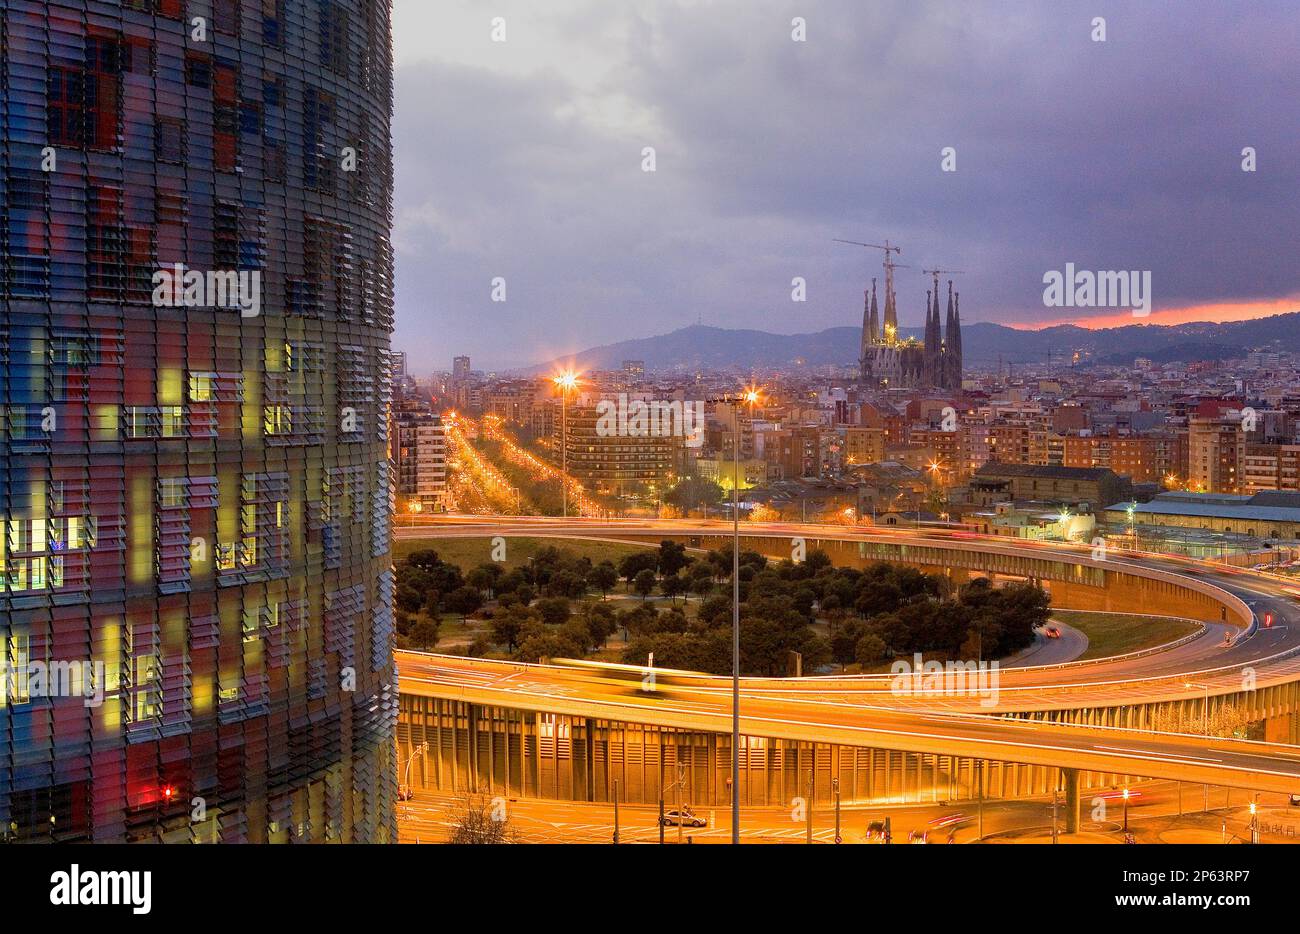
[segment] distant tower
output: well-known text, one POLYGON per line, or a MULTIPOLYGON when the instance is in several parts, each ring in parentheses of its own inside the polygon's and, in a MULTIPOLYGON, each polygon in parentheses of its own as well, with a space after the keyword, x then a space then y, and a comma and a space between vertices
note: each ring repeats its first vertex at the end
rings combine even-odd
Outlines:
POLYGON ((922 378, 925 385, 932 387, 941 385, 943 380, 942 337, 940 326, 938 295, 938 279, 936 274, 933 292, 927 291, 927 308, 924 341, 922 378))
POLYGON ((875 347, 879 338, 878 306, 876 300, 876 279, 873 278, 870 292, 864 291, 863 327, 860 345, 860 378, 863 384, 872 384, 874 380, 874 369, 875 347))
POLYGON ((962 385, 963 371, 961 328, 959 309, 959 293, 955 293, 952 288, 952 281, 949 279, 949 293, 948 312, 945 333, 945 368, 946 372, 945 387, 951 389, 960 389, 962 385))
POLYGON ((871 341, 877 341, 880 337, 880 330, 879 311, 876 292, 876 284, 877 280, 873 276, 870 300, 869 326, 871 341))
POLYGON ((886 297, 884 313, 884 335, 885 340, 892 343, 898 339, 898 321, 892 274, 893 266, 887 253, 886 258, 886 297))

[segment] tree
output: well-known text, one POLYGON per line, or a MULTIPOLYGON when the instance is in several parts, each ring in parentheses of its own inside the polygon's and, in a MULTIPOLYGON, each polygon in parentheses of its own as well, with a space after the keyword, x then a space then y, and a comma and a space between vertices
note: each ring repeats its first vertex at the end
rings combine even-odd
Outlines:
POLYGON ((714 505, 722 501, 724 494, 722 487, 715 482, 706 478, 688 477, 678 482, 664 496, 665 502, 681 510, 684 515, 692 511, 714 505))
POLYGON ((463 621, 467 620, 468 616, 474 613, 482 606, 483 600, 482 594, 474 588, 469 586, 463 586, 453 591, 447 595, 446 604, 449 611, 460 615, 463 621))
POLYGON ((416 613, 424 603, 424 594, 413 587, 406 584, 399 584, 395 590, 394 603, 396 607, 406 613, 416 613))
POLYGON ((584 619, 591 637, 591 644, 603 647, 610 636, 614 633, 616 626, 614 610, 606 603, 585 603, 584 608, 584 619))
POLYGON ((628 645, 622 654, 623 663, 642 665, 646 664, 648 656, 654 653, 656 667, 663 667, 722 674, 730 671, 730 634, 720 629, 704 633, 684 632, 661 632, 638 637, 628 645))
POLYGON ((673 574, 664 577, 660 585, 662 591, 664 595, 669 597, 671 601, 675 601, 675 597, 686 592, 688 586, 686 581, 679 574, 673 574))
POLYGON ((640 570, 636 573, 633 579, 633 585, 636 592, 645 600, 654 589, 656 582, 655 572, 649 568, 640 570))
POLYGON ((879 664, 887 657, 887 649, 884 642, 876 635, 871 633, 864 633, 858 641, 855 647, 855 660, 866 668, 879 664))
POLYGON ((691 591, 702 599, 708 596, 714 589, 713 573, 709 565, 705 562, 695 562, 688 570, 691 591))
POLYGON ((441 565, 442 561, 436 551, 428 549, 411 552, 407 557, 406 563, 412 567, 423 570, 431 570, 441 565))
POLYGON ((814 576, 823 569, 831 567, 832 562, 830 556, 823 550, 819 549, 815 549, 807 553, 803 566, 809 570, 809 576, 814 576))
POLYGON ((448 835, 448 843, 462 845, 487 845, 519 843, 518 836, 509 823, 508 812, 504 799, 492 797, 483 792, 473 794, 466 792, 456 803, 449 808, 448 819, 451 828, 448 835))
POLYGON ((857 647, 858 643, 866 632, 864 625, 857 621, 851 621, 837 629, 830 639, 832 656, 833 660, 841 665, 847 665, 857 661, 857 647))
POLYGON ((570 618, 559 627, 559 637, 566 643, 573 646, 575 650, 572 654, 579 658, 588 654, 594 646, 596 642, 586 621, 578 618, 570 618))
POLYGON ((706 597, 699 605, 697 609, 697 618, 707 625, 712 626, 720 625, 725 622, 729 624, 732 614, 732 601, 730 593, 724 594, 719 593, 706 597))
POLYGON ((618 578, 618 573, 611 561, 605 560, 591 568, 587 575, 587 581, 588 585, 599 591, 604 599, 612 588, 616 585, 618 578))
POLYGON ((586 588, 585 575, 581 575, 572 570, 564 569, 552 574, 546 588, 548 593, 557 597, 577 599, 584 595, 586 588))
MULTIPOLYGON (((550 629, 527 632, 521 636, 522 640, 518 649, 514 654, 515 659, 520 661, 535 662, 543 659, 562 658, 581 658, 585 653, 582 643, 575 641, 574 636, 579 634, 562 631, 568 628, 569 623, 558 632, 550 629)), ((584 628, 580 637, 584 642, 586 637, 584 628)))
POLYGON ((546 597, 537 601, 535 608, 545 624, 555 626, 561 625, 570 619, 570 601, 564 597, 546 597))
POLYGON ((409 639, 412 646, 418 649, 431 649, 435 647, 439 639, 440 629, 438 622, 427 617, 421 617, 410 629, 409 639))
POLYGON ((870 619, 878 615, 895 612, 902 602, 902 591, 891 581, 869 580, 861 582, 853 606, 863 617, 870 619))
POLYGON ((619 573, 627 582, 630 587, 638 574, 644 570, 649 570, 653 573, 658 563, 655 552, 636 552, 626 555, 620 562, 618 566, 619 573))
POLYGON ((522 632, 529 624, 540 624, 540 618, 532 611, 521 604, 510 606, 505 612, 498 612, 493 616, 491 625, 495 643, 506 646, 508 651, 514 650, 522 632))
POLYGON ((495 584, 495 591, 498 596, 507 593, 515 593, 519 587, 529 584, 526 574, 520 569, 515 569, 505 573, 495 584))
POLYGON ((485 563, 479 565, 466 575, 466 583, 491 597, 497 583, 504 575, 504 570, 498 563, 485 563))
POLYGON ((661 575, 666 576, 674 575, 691 563, 691 559, 687 556, 685 545, 669 540, 663 540, 660 544, 658 559, 658 569, 661 575))

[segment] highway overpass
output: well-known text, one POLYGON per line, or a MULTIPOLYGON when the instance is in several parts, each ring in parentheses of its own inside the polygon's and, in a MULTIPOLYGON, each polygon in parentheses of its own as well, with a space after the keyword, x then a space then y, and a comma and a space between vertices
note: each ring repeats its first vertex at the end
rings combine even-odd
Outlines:
MULTIPOLYGON (((954 800, 986 794, 1011 796, 1114 786, 1140 776, 1267 791, 1300 791, 1300 751, 1296 744, 1300 643, 1293 594, 1265 579, 1153 556, 1125 555, 1099 560, 1087 549, 980 539, 933 532, 864 530, 823 526, 746 524, 741 546, 779 557, 795 538, 827 551, 839 565, 891 559, 963 580, 980 572, 1041 581, 1059 607, 1134 609, 1204 620, 1206 632, 1169 649, 1100 661, 999 671, 996 702, 968 691, 892 691, 889 676, 778 679, 746 678, 742 688, 742 801, 747 804, 785 803, 813 778, 817 798, 830 797, 832 778, 852 800, 954 800), (1190 716, 1228 705, 1244 711, 1260 741, 1157 734, 1142 729, 1172 709, 1190 716), (1265 612, 1275 621, 1270 629, 1258 624, 1265 612)), ((403 762, 421 742, 430 746, 412 762, 413 785, 485 787, 516 794, 608 801, 618 780, 622 800, 645 800, 682 772, 697 804, 729 802, 730 679, 659 673, 650 691, 639 680, 590 670, 399 653, 402 703, 398 748, 403 762)), ((730 542, 729 525, 717 523, 503 520, 398 532, 401 537, 537 535, 654 542, 670 537, 704 549, 730 542)))

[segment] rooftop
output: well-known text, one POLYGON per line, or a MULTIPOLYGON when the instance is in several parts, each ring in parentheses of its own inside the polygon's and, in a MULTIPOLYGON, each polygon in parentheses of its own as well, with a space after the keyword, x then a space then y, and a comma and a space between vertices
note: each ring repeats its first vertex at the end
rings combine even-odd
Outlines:
POLYGON ((1111 469, 1099 467, 1070 467, 1046 465, 1033 465, 991 462, 981 466, 976 472, 976 476, 989 477, 1027 477, 1034 478, 1090 481, 1099 480, 1115 475, 1111 469))
POLYGON ((1131 511, 1136 515, 1183 515, 1222 518, 1250 519, 1268 522, 1300 522, 1300 493, 1280 491, 1264 491, 1251 495, 1221 494, 1204 494, 1180 492, 1163 493, 1144 504, 1121 503, 1108 507, 1107 511, 1131 511))

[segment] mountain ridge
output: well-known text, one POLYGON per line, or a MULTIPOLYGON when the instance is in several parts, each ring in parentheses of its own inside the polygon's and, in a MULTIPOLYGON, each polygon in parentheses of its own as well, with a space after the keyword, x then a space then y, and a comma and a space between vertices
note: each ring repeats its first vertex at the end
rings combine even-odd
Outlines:
MULTIPOLYGON (((1046 362, 1049 351, 1055 356, 1079 351, 1089 355, 1091 362, 1117 364, 1145 356, 1160 362, 1232 358, 1254 349, 1300 347, 1300 310, 1246 321, 1226 322, 1192 322, 1174 325, 1136 324, 1099 330, 1066 324, 1028 331, 985 321, 965 325, 962 330, 964 356, 966 365, 990 365, 1000 359, 1008 363, 1046 362)), ((856 327, 840 326, 807 333, 780 334, 754 329, 731 329, 695 324, 662 334, 601 345, 517 371, 536 375, 569 366, 582 371, 619 369, 624 360, 644 360, 647 371, 848 366, 856 365, 861 331, 856 327)), ((902 328, 902 336, 922 338, 922 328, 902 328)))

